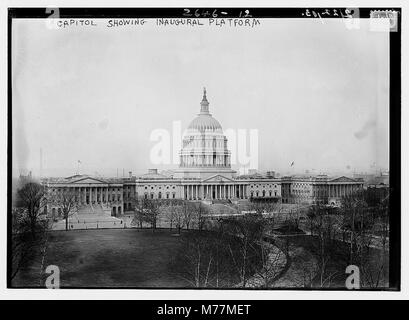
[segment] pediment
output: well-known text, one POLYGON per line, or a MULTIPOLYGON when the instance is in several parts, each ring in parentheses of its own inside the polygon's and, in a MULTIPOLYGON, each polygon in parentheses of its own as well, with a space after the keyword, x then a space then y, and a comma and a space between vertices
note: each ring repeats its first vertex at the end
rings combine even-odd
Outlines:
POLYGON ((79 179, 72 182, 70 183, 75 184, 106 184, 108 183, 104 181, 96 178, 89 177, 86 177, 79 179))
POLYGON ((344 176, 342 176, 340 177, 329 181, 332 182, 356 182, 355 180, 344 176))
POLYGON ((217 183, 228 182, 232 182, 233 180, 219 174, 212 176, 204 180, 203 182, 212 182, 217 183))

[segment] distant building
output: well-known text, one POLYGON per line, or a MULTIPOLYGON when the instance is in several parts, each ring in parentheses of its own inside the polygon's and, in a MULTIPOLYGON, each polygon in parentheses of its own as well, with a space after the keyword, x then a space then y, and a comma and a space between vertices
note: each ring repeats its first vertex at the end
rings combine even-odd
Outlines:
POLYGON ((339 205, 342 197, 353 193, 358 190, 363 188, 363 180, 349 178, 344 176, 335 178, 324 175, 319 175, 317 176, 311 176, 307 177, 303 176, 295 176, 283 177, 281 178, 282 196, 282 203, 315 204, 322 204, 339 205))

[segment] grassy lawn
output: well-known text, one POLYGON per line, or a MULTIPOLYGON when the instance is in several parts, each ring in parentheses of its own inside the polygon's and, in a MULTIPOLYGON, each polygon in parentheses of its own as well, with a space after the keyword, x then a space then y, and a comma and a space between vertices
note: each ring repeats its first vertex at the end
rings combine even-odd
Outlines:
MULTIPOLYGON (((99 230, 91 230, 57 231, 50 233, 46 257, 44 265, 57 265, 60 269, 61 287, 185 287, 189 286, 184 280, 177 276, 177 271, 179 267, 174 258, 181 243, 181 238, 185 237, 184 233, 179 237, 166 230, 158 230, 154 232, 150 230, 122 229, 103 229, 99 230)), ((35 261, 24 269, 15 281, 13 286, 39 286, 40 261, 35 261)))

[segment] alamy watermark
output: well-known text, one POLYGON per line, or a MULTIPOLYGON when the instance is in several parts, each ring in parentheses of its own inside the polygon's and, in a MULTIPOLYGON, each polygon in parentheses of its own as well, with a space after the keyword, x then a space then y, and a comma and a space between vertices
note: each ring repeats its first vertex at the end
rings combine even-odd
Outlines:
POLYGON ((259 165, 258 157, 259 155, 259 134, 258 129, 228 129, 215 134, 212 132, 188 129, 182 135, 182 126, 181 121, 173 121, 171 131, 161 128, 154 129, 150 135, 150 141, 154 143, 150 152, 150 160, 153 165, 180 165, 180 153, 182 149, 185 152, 196 150, 206 150, 206 152, 218 152, 229 151, 230 159, 230 165, 238 167, 241 173, 245 173, 249 169, 258 169, 259 165), (187 136, 192 138, 189 140, 185 139, 182 147, 182 139, 187 136), (223 145, 226 137, 226 145, 223 145))

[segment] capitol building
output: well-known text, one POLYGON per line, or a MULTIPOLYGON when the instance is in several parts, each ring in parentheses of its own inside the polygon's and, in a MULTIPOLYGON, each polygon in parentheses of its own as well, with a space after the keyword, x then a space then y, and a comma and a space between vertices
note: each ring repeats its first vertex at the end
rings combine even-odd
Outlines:
MULTIPOLYGON (((338 204, 342 197, 363 187, 363 180, 341 177, 335 177, 331 178, 326 176, 302 177, 297 176, 277 178, 274 174, 268 173, 264 175, 259 173, 244 175, 238 175, 231 167, 231 154, 227 146, 227 139, 223 132, 221 124, 214 118, 210 112, 206 89, 204 89, 199 113, 190 123, 183 137, 179 168, 171 174, 161 174, 155 169, 149 169, 148 173, 138 176, 134 176, 130 173, 128 178, 103 178, 86 175, 75 175, 70 177, 54 179, 48 178, 41 181, 46 186, 49 194, 61 194, 65 192, 74 193, 81 212, 92 213, 100 213, 115 216, 134 210, 135 202, 144 199, 181 199, 193 201, 203 201, 210 204, 216 201, 236 203, 242 201, 269 201, 285 203, 313 203, 338 204)), ((50 203, 46 211, 56 213, 61 212, 59 207, 50 203)))

